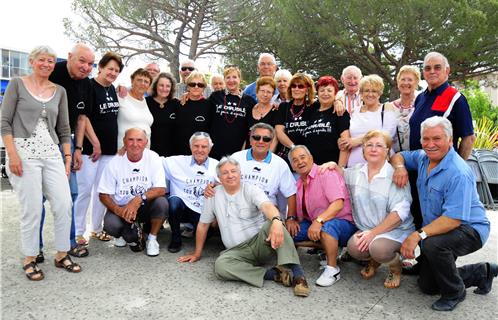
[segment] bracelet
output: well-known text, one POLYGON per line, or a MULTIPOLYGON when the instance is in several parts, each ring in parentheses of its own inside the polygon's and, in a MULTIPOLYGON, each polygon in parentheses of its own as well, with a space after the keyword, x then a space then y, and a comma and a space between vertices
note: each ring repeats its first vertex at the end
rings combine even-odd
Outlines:
POLYGON ((292 215, 293 216, 289 216, 285 219, 288 220, 294 220, 295 221, 296 220, 296 216, 292 215))
POLYGON ((275 220, 277 220, 281 222, 283 221, 281 220, 280 216, 276 216, 272 218, 271 221, 272 222, 275 220))
POLYGON ((83 147, 79 146, 75 146, 74 148, 75 150, 79 150, 82 151, 83 149, 83 147))
POLYGON ((64 154, 64 157, 72 157, 72 155, 70 154, 64 154))
POLYGON ((400 168, 404 168, 406 167, 402 164, 400 164, 393 167, 396 169, 400 168))

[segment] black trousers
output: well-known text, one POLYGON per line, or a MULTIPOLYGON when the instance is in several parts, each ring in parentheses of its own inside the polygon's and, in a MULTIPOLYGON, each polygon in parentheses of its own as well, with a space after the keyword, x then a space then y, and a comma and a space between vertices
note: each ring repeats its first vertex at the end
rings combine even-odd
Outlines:
POLYGON ((418 285, 424 293, 431 294, 440 294, 445 298, 451 299, 459 297, 466 288, 478 285, 483 276, 486 276, 486 267, 484 263, 472 264, 457 268, 455 264, 457 257, 466 255, 480 249, 482 245, 480 237, 477 231, 468 225, 460 225, 459 227, 445 234, 430 237, 422 241, 421 248, 421 255, 418 259, 420 264, 420 272, 418 280, 418 285))
MULTIPOLYGON (((127 243, 138 242, 138 237, 137 228, 131 223, 126 222, 125 220, 108 209, 104 218, 104 230, 113 237, 118 238, 122 236, 127 243)), ((164 221, 168 214, 168 202, 165 197, 159 197, 149 201, 138 209, 136 221, 144 224, 144 231, 148 233, 150 232, 150 221, 153 219, 160 219, 164 221)))

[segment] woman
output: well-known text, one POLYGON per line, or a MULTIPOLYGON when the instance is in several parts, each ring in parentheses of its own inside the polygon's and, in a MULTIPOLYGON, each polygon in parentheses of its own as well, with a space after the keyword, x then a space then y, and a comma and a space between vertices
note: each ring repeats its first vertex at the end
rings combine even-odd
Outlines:
POLYGON ((275 101, 277 105, 283 102, 288 102, 289 100, 287 97, 287 93, 289 85, 289 83, 292 77, 291 73, 288 70, 284 69, 280 69, 275 73, 274 78, 274 79, 277 84, 277 88, 279 93, 275 101))
POLYGON ((212 91, 212 92, 224 90, 225 88, 224 80, 223 75, 216 73, 212 75, 210 80, 210 84, 212 91))
POLYGON ((92 226, 91 237, 102 241, 108 241, 112 238, 103 231, 103 219, 105 212, 105 208, 99 199, 99 195, 96 190, 104 168, 117 152, 119 103, 115 88, 112 84, 123 69, 123 64, 120 56, 112 52, 107 52, 98 63, 98 75, 91 80, 93 88, 93 107, 86 124, 86 135, 89 139, 85 138, 83 144, 83 165, 77 173, 78 189, 78 196, 74 204, 76 240, 80 245, 85 245, 87 240, 83 237, 86 227, 86 213, 92 197, 92 226))
POLYGON ((174 155, 187 155, 191 154, 189 142, 190 137, 197 131, 207 132, 209 128, 211 119, 210 103, 204 98, 203 94, 207 84, 206 80, 203 74, 194 70, 186 79, 187 93, 188 98, 185 103, 176 110, 176 118, 174 128, 174 155))
POLYGON ((359 111, 353 113, 350 122, 350 134, 351 138, 340 138, 339 145, 341 149, 347 149, 351 150, 347 166, 352 167, 357 164, 361 164, 366 162, 363 156, 361 147, 363 137, 368 131, 376 129, 382 130, 386 132, 394 139, 399 117, 399 112, 391 103, 381 104, 379 99, 382 95, 384 87, 383 79, 374 74, 363 77, 360 82, 360 94, 363 104, 359 111))
MULTIPOLYGON (((259 123, 265 123, 275 127, 277 111, 274 106, 271 100, 274 94, 276 88, 276 84, 272 77, 260 77, 256 82, 256 95, 259 102, 253 107, 249 117, 248 118, 248 125, 250 129, 254 124, 259 123)), ((278 142, 276 138, 273 139, 270 149, 273 153, 274 152, 278 142)), ((249 147, 251 142, 249 141, 250 135, 250 131, 248 134, 246 141, 246 146, 249 147)))
POLYGON ((221 159, 223 156, 231 154, 242 149, 249 129, 248 122, 248 118, 249 114, 256 102, 253 98, 243 93, 240 88, 241 76, 241 72, 237 67, 232 66, 225 69, 223 73, 225 82, 226 89, 222 91, 213 92, 209 99, 211 104, 212 116, 212 120, 209 132, 213 141, 214 145, 211 151, 210 156, 216 159, 221 159))
POLYGON ((123 140, 126 130, 135 127, 141 128, 146 132, 149 142, 148 146, 150 146, 151 130, 151 126, 153 122, 153 117, 148 108, 145 98, 145 96, 153 80, 150 74, 144 68, 138 68, 131 76, 131 87, 128 95, 123 98, 119 97, 120 108, 118 114, 118 148, 123 147, 123 140))
POLYGON ((54 217, 55 246, 57 251, 54 262, 56 267, 76 273, 81 271, 81 267, 72 261, 66 252, 70 249, 71 199, 68 179, 71 164, 70 133, 66 92, 62 87, 49 81, 49 76, 54 69, 56 58, 55 52, 47 46, 39 46, 32 50, 29 56, 29 62, 32 68, 32 73, 24 77, 11 79, 3 100, 1 111, 1 133, 7 154, 7 169, 10 181, 21 203, 21 248, 24 255, 23 268, 28 279, 38 281, 44 279, 44 273, 38 266, 35 260, 39 250, 39 235, 43 195, 49 200, 54 217), (61 142, 64 160, 62 162, 58 144, 61 142))
POLYGON ((170 156, 174 154, 174 147, 173 138, 175 134, 174 129, 176 114, 176 112, 179 106, 179 101, 174 97, 176 84, 174 77, 169 73, 160 73, 154 80, 151 87, 151 95, 146 98, 146 102, 154 120, 151 129, 151 145, 150 149, 156 152, 161 156, 170 156))
POLYGON ((415 66, 405 65, 400 68, 397 77, 397 86, 400 93, 400 98, 392 102, 395 107, 399 110, 400 116, 397 128, 396 136, 393 145, 393 150, 396 152, 405 151, 409 150, 409 122, 414 110, 414 102, 416 97, 415 92, 420 81, 420 71, 415 66))
POLYGON ((387 288, 396 288, 400 286, 401 266, 399 251, 402 243, 406 237, 414 231, 413 218, 410 213, 411 198, 409 185, 399 189, 393 182, 392 178, 394 171, 393 167, 387 162, 392 143, 392 139, 385 131, 373 130, 365 134, 362 139, 362 151, 367 162, 345 170, 344 174, 346 182, 350 192, 353 205, 353 219, 359 231, 352 236, 348 242, 347 250, 350 255, 359 260, 369 260, 368 265, 360 271, 361 275, 364 279, 372 278, 381 264, 386 263, 389 267, 389 273, 383 285, 387 288))
POLYGON ((337 80, 331 76, 323 76, 317 81, 316 86, 318 101, 313 104, 309 119, 309 124, 303 131, 303 135, 306 145, 309 149, 313 157, 315 163, 319 165, 329 161, 337 162, 342 167, 346 166, 349 153, 348 149, 340 150, 337 142, 339 138, 349 138, 349 115, 346 111, 342 116, 338 116, 334 111, 334 103, 336 94, 339 89, 337 80))
POLYGON ((279 106, 279 113, 277 117, 275 128, 278 140, 280 144, 277 154, 287 161, 288 161, 287 153, 295 145, 303 144, 306 145, 303 135, 303 131, 308 125, 309 116, 311 112, 311 105, 314 101, 315 97, 315 91, 313 81, 308 75, 301 73, 297 73, 291 78, 287 92, 287 96, 291 101, 283 103, 279 106))

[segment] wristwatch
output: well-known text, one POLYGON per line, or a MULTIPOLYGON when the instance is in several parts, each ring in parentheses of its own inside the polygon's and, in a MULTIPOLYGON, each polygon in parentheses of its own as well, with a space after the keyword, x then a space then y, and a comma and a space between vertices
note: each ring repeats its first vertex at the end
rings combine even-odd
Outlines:
POLYGON ((83 147, 81 146, 75 146, 74 149, 77 150, 83 151, 83 147))
POLYGON ((315 220, 322 225, 323 225, 325 221, 320 217, 317 217, 315 220))
POLYGON ((276 216, 272 218, 271 221, 272 222, 275 220, 277 220, 281 222, 282 222, 282 218, 281 220, 280 216, 276 216))
POLYGON ((292 215, 293 216, 289 216, 285 219, 288 220, 294 220, 295 221, 297 219, 296 216, 292 215))
POLYGON ((417 231, 419 235, 422 240, 425 240, 428 236, 424 230, 422 229, 418 229, 417 231))
POLYGON ((147 199, 146 195, 145 194, 144 192, 142 195, 141 193, 142 205, 144 205, 146 203, 147 199))

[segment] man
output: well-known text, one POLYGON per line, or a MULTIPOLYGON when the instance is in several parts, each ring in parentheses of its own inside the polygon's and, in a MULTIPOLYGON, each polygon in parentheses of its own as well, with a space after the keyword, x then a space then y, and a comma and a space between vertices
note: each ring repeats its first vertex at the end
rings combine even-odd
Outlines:
MULTIPOLYGON (((175 98, 182 99, 187 90, 186 80, 191 73, 196 69, 194 60, 188 59, 183 61, 180 65, 179 72, 180 78, 180 82, 176 84, 175 98)), ((203 94, 205 98, 208 98, 212 92, 210 88, 207 85, 203 94)))
POLYGON ((157 75, 161 72, 159 65, 157 63, 151 62, 153 63, 150 63, 145 66, 145 70, 147 70, 153 79, 155 79, 157 75))
POLYGON ((168 199, 169 205, 169 216, 168 221, 170 225, 172 234, 170 243, 168 247, 168 252, 175 253, 181 250, 182 244, 180 228, 180 222, 193 224, 194 233, 197 226, 204 202, 204 190, 206 186, 216 180, 216 173, 215 169, 218 161, 209 157, 209 153, 213 145, 212 141, 208 133, 202 132, 196 132, 190 138, 189 143, 192 155, 190 156, 174 156, 162 158, 163 165, 166 177, 170 183, 170 195, 168 199))
POLYGON ((168 204, 164 196, 166 191, 164 171, 159 157, 156 153, 145 148, 148 142, 146 133, 138 128, 132 128, 127 130, 123 139, 125 150, 124 156, 115 156, 104 169, 98 189, 100 200, 108 210, 104 218, 104 230, 115 238, 123 238, 116 242, 116 246, 123 246, 127 243, 132 251, 138 252, 143 250, 143 235, 139 224, 144 222, 146 230, 150 230, 146 244, 146 251, 148 256, 157 256, 159 252, 159 245, 157 241, 157 235, 163 223, 167 216, 168 204))
POLYGON ((301 268, 298 255, 290 235, 284 227, 277 208, 272 204, 262 190, 253 185, 241 182, 241 173, 239 164, 233 157, 223 157, 215 168, 221 184, 216 187, 216 193, 214 197, 206 199, 197 230, 195 251, 191 254, 179 258, 178 262, 194 262, 200 259, 210 223, 216 219, 219 225, 222 240, 226 248, 217 259, 215 263, 215 274, 223 280, 243 281, 254 286, 262 287, 264 280, 272 280, 287 286, 294 284, 294 294, 298 296, 308 296, 310 291, 301 268), (275 255, 277 259, 277 266, 266 270, 261 264, 275 255), (293 281, 290 273, 289 268, 293 273, 293 281))
POLYGON ((343 69, 341 77, 341 81, 344 87, 344 89, 338 92, 336 99, 342 101, 343 105, 350 115, 350 116, 361 107, 362 102, 360 98, 359 89, 359 83, 362 77, 362 73, 360 69, 354 65, 350 65, 343 69))
POLYGON ((250 128, 250 142, 251 148, 234 153, 232 157, 238 161, 241 167, 243 182, 255 185, 262 189, 269 198, 272 203, 278 207, 284 219, 286 215, 287 210, 289 215, 295 215, 296 201, 295 192, 296 194, 295 180, 288 166, 284 160, 270 151, 270 147, 275 135, 275 131, 273 127, 265 123, 257 123, 250 128), (278 201, 281 194, 283 201, 278 201))
POLYGON ((210 85, 213 92, 218 91, 224 90, 225 88, 225 84, 223 75, 215 73, 215 74, 212 75, 210 81, 210 85))
POLYGON ((351 202, 344 178, 335 170, 327 170, 321 175, 318 171, 318 166, 313 162, 313 158, 308 148, 303 145, 299 145, 290 150, 288 157, 294 171, 299 174, 300 178, 297 182, 297 216, 288 215, 286 225, 288 230, 295 242, 311 240, 321 242, 327 257, 327 265, 320 277, 315 281, 318 286, 330 286, 340 279, 340 269, 337 265, 338 246, 346 247, 349 239, 357 229, 353 223, 351 202))
MULTIPOLYGON (((257 67, 258 69, 259 77, 268 76, 273 78, 275 73, 277 69, 277 65, 275 57, 271 54, 267 53, 261 53, 258 59, 258 63, 257 67)), ((256 101, 258 101, 256 94, 256 80, 254 82, 248 85, 243 92, 243 93, 248 95, 252 97, 256 101)), ((272 100, 275 100, 278 96, 278 90, 276 89, 272 100)))
MULTIPOLYGON (((54 70, 50 76, 49 80, 65 88, 68 100, 68 108, 71 131, 73 137, 72 142, 73 162, 73 166, 69 181, 73 203, 77 199, 78 193, 76 175, 75 171, 79 170, 82 164, 82 148, 84 135, 87 123, 89 123, 87 116, 91 113, 92 107, 92 94, 93 90, 89 76, 93 68, 95 57, 93 51, 86 44, 78 43, 73 48, 68 54, 68 60, 56 63, 54 70)), ((68 253, 73 256, 80 257, 88 256, 88 250, 83 244, 86 242, 84 238, 78 240, 78 244, 75 233, 74 214, 74 206, 72 212, 72 219, 70 236, 71 244, 71 249, 68 253)), ((93 150, 100 150, 99 146, 95 145, 93 150)))
POLYGON ((451 311, 466 297, 465 289, 472 286, 479 287, 473 292, 486 295, 491 289, 493 279, 498 273, 498 265, 488 263, 478 263, 457 268, 455 262, 456 258, 474 252, 484 245, 489 236, 490 224, 483 206, 478 197, 475 178, 471 169, 453 148, 453 129, 449 120, 438 115, 425 120, 421 126, 421 142, 423 150, 405 151, 393 156, 392 164, 401 174, 393 178, 397 185, 404 186, 408 178, 407 170, 418 170, 417 184, 423 219, 422 228, 408 236, 401 246, 401 254, 407 258, 414 258, 414 249, 420 244, 419 268, 420 268, 418 283, 422 291, 429 294, 441 294, 441 298, 432 304, 432 309, 440 311, 451 311))

